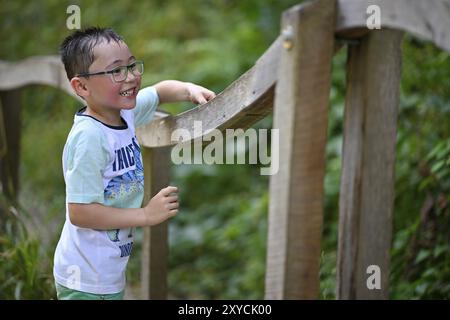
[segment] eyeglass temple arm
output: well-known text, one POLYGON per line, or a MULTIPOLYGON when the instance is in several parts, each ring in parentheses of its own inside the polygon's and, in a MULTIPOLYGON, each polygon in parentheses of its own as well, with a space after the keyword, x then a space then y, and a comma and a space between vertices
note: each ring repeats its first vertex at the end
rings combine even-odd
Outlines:
POLYGON ((95 75, 108 74, 112 73, 112 71, 102 71, 104 72, 88 73, 83 73, 76 75, 79 76, 91 76, 95 75))

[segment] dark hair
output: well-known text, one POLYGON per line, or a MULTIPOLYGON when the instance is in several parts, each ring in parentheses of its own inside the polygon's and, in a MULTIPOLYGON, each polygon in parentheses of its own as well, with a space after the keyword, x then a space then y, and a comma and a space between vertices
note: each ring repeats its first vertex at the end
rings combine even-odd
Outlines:
POLYGON ((60 54, 69 80, 75 76, 76 74, 88 72, 88 69, 95 59, 93 50, 95 46, 103 41, 107 41, 108 44, 111 41, 120 42, 124 39, 110 28, 90 27, 83 30, 78 30, 65 38, 60 47, 60 54))

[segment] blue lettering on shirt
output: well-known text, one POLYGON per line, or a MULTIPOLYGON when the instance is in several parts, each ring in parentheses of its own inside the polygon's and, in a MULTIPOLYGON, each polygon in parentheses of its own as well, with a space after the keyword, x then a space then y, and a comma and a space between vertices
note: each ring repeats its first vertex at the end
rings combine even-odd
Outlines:
POLYGON ((125 168, 128 168, 129 166, 129 162, 128 162, 126 153, 123 147, 120 150, 120 151, 122 154, 122 158, 124 162, 125 168))
POLYGON ((139 145, 136 143, 135 138, 132 138, 132 143, 124 147, 119 148, 114 151, 115 155, 115 158, 113 164, 113 172, 119 171, 126 168, 133 166, 136 164, 135 153, 136 150, 140 154, 140 150, 139 145))
POLYGON ((132 166, 135 164, 135 163, 133 151, 132 146, 132 144, 131 144, 127 146, 126 145, 126 150, 128 161, 131 167, 132 166))
POLYGON ((119 246, 121 253, 120 257, 122 257, 129 256, 131 253, 133 245, 133 242, 132 242, 119 246))
POLYGON ((140 148, 138 144, 137 142, 136 144, 136 137, 134 137, 133 139, 132 137, 132 142, 134 147, 138 152, 139 154, 140 152, 140 148))

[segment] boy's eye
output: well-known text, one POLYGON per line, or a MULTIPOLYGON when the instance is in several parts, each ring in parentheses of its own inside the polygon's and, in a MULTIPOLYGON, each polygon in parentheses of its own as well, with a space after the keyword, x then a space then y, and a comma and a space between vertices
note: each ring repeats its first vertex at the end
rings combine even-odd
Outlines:
POLYGON ((121 72, 121 68, 115 68, 117 69, 113 69, 111 72, 114 74, 120 74, 121 72))

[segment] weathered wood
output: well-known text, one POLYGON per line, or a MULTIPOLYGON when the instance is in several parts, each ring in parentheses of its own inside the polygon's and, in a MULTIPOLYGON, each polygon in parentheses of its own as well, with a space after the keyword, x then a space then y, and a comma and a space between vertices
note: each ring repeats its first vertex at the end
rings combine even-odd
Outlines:
MULTIPOLYGON (((257 62, 255 66, 232 84, 214 100, 202 106, 173 117, 154 121, 146 127, 137 131, 144 147, 156 147, 174 145, 170 138, 172 131, 179 128, 190 129, 194 140, 193 124, 195 120, 202 121, 205 135, 213 129, 223 130, 227 128, 247 128, 271 112, 273 103, 273 92, 276 81, 281 41, 279 37, 257 62)), ((366 11, 369 5, 379 5, 381 10, 381 24, 383 28, 393 28, 409 32, 427 40, 433 41, 439 47, 450 53, 450 37, 447 32, 450 28, 450 6, 448 0, 337 0, 336 37, 341 38, 361 37, 369 31, 366 26, 368 15, 366 11)), ((15 63, 0 61, 0 90, 7 90, 24 86, 28 84, 47 84, 61 89, 79 100, 70 87, 63 66, 58 56, 46 56, 44 57, 34 57, 15 63)), ((335 47, 336 51, 340 48, 339 44, 335 47)))
POLYGON ((339 240, 337 278, 337 299, 387 299, 388 295, 389 264, 395 178, 394 174, 397 114, 399 99, 399 86, 401 74, 401 39, 402 35, 401 31, 384 30, 369 33, 358 45, 349 47, 347 90, 345 112, 344 137, 340 200, 339 240), (381 275, 381 289, 369 290, 366 283, 371 273, 367 275, 367 268, 372 265, 380 266, 381 275))
POLYGON ((11 199, 16 199, 19 191, 19 169, 20 159, 21 119, 21 110, 20 89, 5 91, 0 92, 1 109, 0 126, 1 151, 0 158, 0 179, 2 192, 11 199))
MULTIPOLYGON (((168 252, 168 221, 156 226, 143 228, 144 235, 142 247, 141 274, 141 291, 142 299, 167 299, 167 274, 168 252)), ((153 149, 142 147, 143 160, 145 179, 145 196, 143 205, 147 204, 149 200, 163 188, 169 186, 170 160, 170 148, 153 148, 153 149)))
POLYGON ((294 7, 283 14, 282 30, 292 30, 292 46, 290 50, 282 49, 275 96, 274 117, 274 128, 280 131, 280 168, 278 173, 271 176, 270 187, 269 226, 265 298, 270 299, 317 299, 319 290, 319 275, 320 243, 322 231, 323 182, 325 170, 325 149, 327 134, 328 108, 331 72, 331 63, 334 47, 334 29, 335 7, 334 1, 325 0, 294 7))
MULTIPOLYGON (((275 124, 281 131, 281 170, 271 180, 268 269, 266 277, 266 298, 315 298, 318 291, 318 253, 320 249, 320 233, 322 222, 323 168, 330 66, 329 60, 335 43, 330 35, 330 28, 338 38, 360 38, 367 35, 361 44, 351 50, 348 69, 351 76, 347 98, 343 171, 341 180, 338 279, 337 298, 386 298, 389 261, 387 250, 390 243, 393 193, 393 166, 395 155, 395 121, 397 116, 399 65, 399 34, 388 30, 370 32, 366 27, 367 7, 374 4, 380 6, 382 28, 400 29, 435 43, 439 47, 450 53, 450 6, 448 0, 337 0, 337 20, 331 8, 334 1, 321 0, 292 8, 285 16, 284 25, 292 23, 294 27, 293 48, 289 51, 282 50, 282 40, 280 36, 254 66, 209 103, 176 116, 166 116, 137 131, 143 146, 156 147, 174 145, 169 136, 177 128, 189 129, 194 140, 194 121, 202 121, 204 135, 213 129, 246 128, 271 113, 275 88, 277 84, 275 124), (382 272, 382 289, 369 292, 366 287, 366 268, 368 263, 379 265, 382 272)), ((15 63, 0 61, 0 90, 6 91, 32 84, 45 84, 59 88, 79 100, 70 87, 58 56, 34 57, 15 63)), ((143 254, 143 298, 166 298, 167 224, 146 230, 143 254)), ((148 197, 166 185, 168 167, 161 168, 156 163, 168 163, 169 153, 167 149, 144 150, 147 177, 146 188, 148 197)))
POLYGON ((366 12, 369 5, 379 5, 381 14, 381 28, 387 28, 396 29, 408 32, 426 40, 432 41, 437 46, 450 53, 450 1, 446 0, 343 0, 338 0, 338 15, 336 21, 336 32, 338 36, 343 37, 361 36, 361 32, 365 33, 369 31, 366 26, 367 19, 369 16, 366 12), (359 32, 353 29, 359 29, 359 32))
POLYGON ((66 75, 63 64, 58 56, 34 56, 15 63, 0 61, 0 90, 9 90, 33 84, 41 84, 48 85, 52 87, 59 88, 79 101, 84 101, 79 97, 77 96, 71 87, 66 75))
POLYGON ((194 131, 194 121, 202 121, 203 136, 215 128, 222 131, 228 128, 247 128, 272 112, 274 87, 276 80, 281 42, 279 37, 253 67, 211 101, 201 106, 194 108, 175 116, 154 121, 138 130, 137 134, 145 147, 153 147, 175 145, 177 141, 171 141, 171 133, 177 129, 185 129, 189 131, 193 140, 199 138, 194 131))

